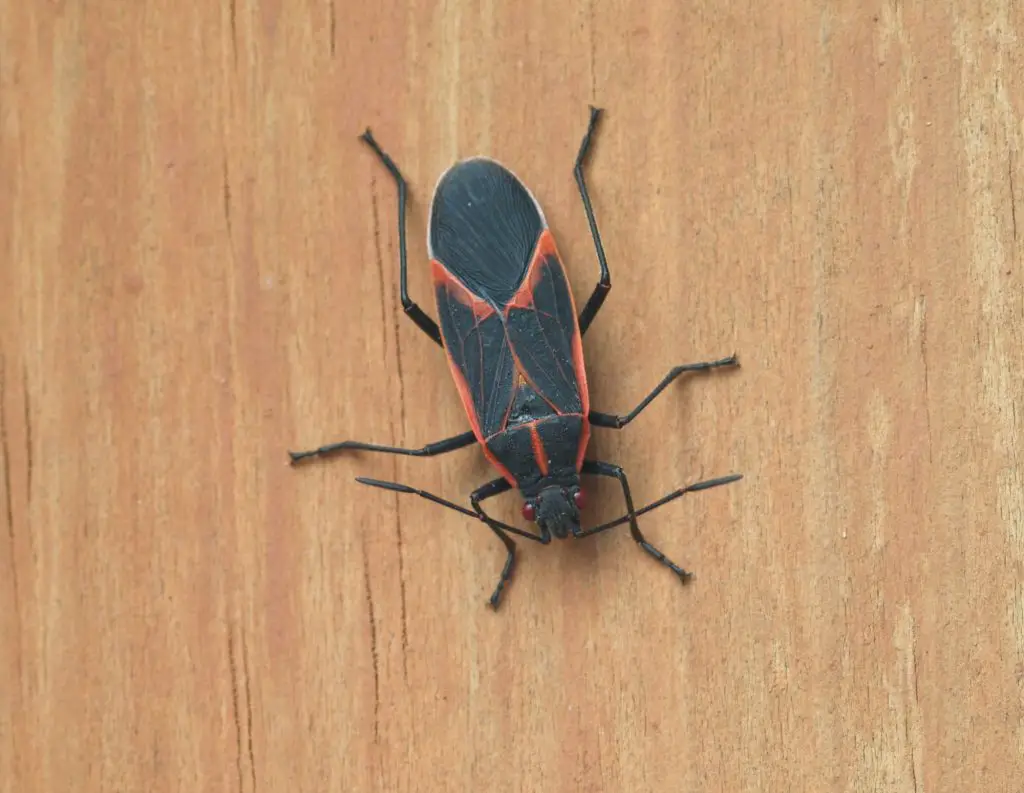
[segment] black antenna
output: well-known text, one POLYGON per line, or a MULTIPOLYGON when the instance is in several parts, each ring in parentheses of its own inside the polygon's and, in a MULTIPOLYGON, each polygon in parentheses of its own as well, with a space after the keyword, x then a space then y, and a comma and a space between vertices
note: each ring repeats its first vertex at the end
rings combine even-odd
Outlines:
POLYGON ((365 477, 357 477, 356 482, 400 493, 413 494, 467 516, 481 521, 488 524, 493 524, 504 530, 522 537, 536 541, 542 541, 539 536, 473 511, 429 492, 413 488, 403 484, 372 479, 365 477))
POLYGON ((653 510, 688 493, 704 490, 734 482, 744 478, 739 474, 733 474, 723 477, 702 481, 674 491, 632 513, 628 513, 619 518, 588 530, 579 532, 576 536, 581 538, 599 533, 624 524, 630 522, 631 518, 636 518, 653 510))

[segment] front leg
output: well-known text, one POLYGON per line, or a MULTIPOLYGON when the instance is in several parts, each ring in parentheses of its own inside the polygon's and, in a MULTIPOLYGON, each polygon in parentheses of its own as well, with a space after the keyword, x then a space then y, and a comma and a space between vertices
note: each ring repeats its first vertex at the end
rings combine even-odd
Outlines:
MULTIPOLYGON (((471 494, 470 500, 474 510, 481 520, 485 522, 504 544, 507 551, 507 557, 497 585, 489 600, 490 607, 497 609, 499 605, 501 596, 514 568, 516 547, 514 542, 504 530, 507 526, 491 518, 480 506, 481 501, 506 492, 513 487, 505 478, 498 478, 482 486, 471 494)), ((545 534, 535 535, 517 530, 516 533, 545 544, 550 541, 550 537, 545 534)))
MULTIPOLYGON (((673 562, 658 549, 646 540, 639 528, 636 517, 636 513, 625 473, 620 466, 604 462, 585 460, 580 473, 615 478, 620 482, 627 508, 627 516, 632 537, 639 546, 655 559, 670 569, 685 583, 692 576, 673 562)), ((582 536, 593 532, 581 532, 582 536)))
POLYGON ((620 429, 637 417, 660 393, 678 377, 685 372, 702 371, 723 367, 739 366, 736 354, 716 361, 695 363, 678 366, 672 369, 652 391, 629 413, 625 415, 617 415, 591 411, 588 416, 590 423, 594 426, 609 428, 620 429))

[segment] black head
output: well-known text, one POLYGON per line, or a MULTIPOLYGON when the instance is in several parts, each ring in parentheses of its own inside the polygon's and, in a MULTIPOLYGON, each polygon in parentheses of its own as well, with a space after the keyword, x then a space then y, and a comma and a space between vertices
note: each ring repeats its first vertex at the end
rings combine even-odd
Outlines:
POLYGON ((543 535, 552 535, 559 539, 564 539, 570 535, 578 534, 580 523, 580 513, 585 503, 584 494, 578 483, 569 486, 549 485, 539 490, 538 494, 524 502, 523 515, 527 520, 536 521, 543 535))

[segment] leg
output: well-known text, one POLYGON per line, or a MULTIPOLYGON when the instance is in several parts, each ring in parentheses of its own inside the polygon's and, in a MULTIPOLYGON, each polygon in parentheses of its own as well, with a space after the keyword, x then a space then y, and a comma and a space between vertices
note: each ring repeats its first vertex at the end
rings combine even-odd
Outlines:
POLYGON ((592 134, 602 111, 591 106, 589 124, 578 153, 574 168, 574 174, 581 196, 600 266, 600 276, 599 281, 580 314, 578 319, 581 335, 585 333, 601 307, 611 287, 610 276, 603 247, 584 178, 583 165, 590 146, 592 134))
POLYGON ((436 323, 421 310, 408 296, 407 283, 406 207, 407 186, 404 178, 393 160, 382 150, 373 137, 371 132, 368 128, 361 137, 374 151, 394 178, 398 189, 400 280, 400 294, 405 313, 411 318, 420 329, 438 345, 442 344, 439 329, 436 323))
POLYGON ((489 603, 492 608, 497 609, 503 589, 510 577, 514 567, 516 546, 513 540, 485 514, 480 505, 480 501, 507 491, 510 487, 509 483, 503 478, 499 478, 484 485, 471 494, 470 500, 475 511, 504 544, 507 551, 507 558, 496 587, 489 599, 489 603))
POLYGON ((361 477, 357 477, 357 481, 364 484, 400 493, 413 494, 467 516, 482 520, 500 538, 505 545, 508 555, 497 586, 489 601, 492 607, 497 608, 503 590, 511 575, 514 566, 515 544, 506 532, 512 533, 525 538, 544 543, 550 540, 496 520, 487 515, 480 506, 481 501, 507 491, 512 487, 502 478, 490 482, 474 491, 471 497, 473 511, 426 491, 416 489, 402 484, 361 477))
POLYGON ((436 456, 442 454, 471 445, 475 440, 475 435, 471 430, 459 435, 430 444, 418 449, 410 449, 373 444, 354 441, 347 441, 326 445, 312 450, 297 452, 289 452, 292 463, 311 457, 320 456, 326 456, 347 450, 380 452, 392 454, 422 457, 436 456))
MULTIPOLYGON (((490 606, 496 610, 499 606, 501 595, 512 573, 514 567, 516 546, 514 542, 503 530, 501 524, 488 516, 480 505, 481 501, 508 491, 512 486, 503 478, 498 478, 482 486, 472 493, 470 499, 474 509, 479 517, 489 526, 504 544, 507 550, 507 557, 497 585, 489 600, 490 606)), ((516 532, 522 535, 526 535, 544 544, 551 540, 545 535, 538 536, 521 532, 516 532)))
POLYGON ((684 372, 709 370, 715 368, 738 365, 738 358, 734 355, 726 358, 711 362, 706 362, 683 365, 673 368, 653 390, 628 414, 622 416, 591 411, 589 415, 589 420, 593 426, 619 429, 623 427, 630 422, 670 384, 684 372))
POLYGON ((658 561, 673 571, 684 583, 692 576, 675 564, 660 551, 648 542, 640 531, 626 476, 621 467, 608 463, 588 460, 584 461, 581 471, 584 474, 596 475, 617 478, 621 484, 627 507, 627 518, 630 525, 631 535, 638 545, 658 561))

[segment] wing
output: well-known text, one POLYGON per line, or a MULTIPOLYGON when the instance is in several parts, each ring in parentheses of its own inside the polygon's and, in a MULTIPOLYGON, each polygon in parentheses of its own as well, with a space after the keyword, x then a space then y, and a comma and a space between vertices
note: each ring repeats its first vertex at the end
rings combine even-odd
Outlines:
POLYGON ((431 205, 428 247, 430 258, 441 263, 448 273, 460 281, 475 295, 499 309, 503 308, 518 292, 530 265, 538 239, 547 226, 539 204, 518 178, 502 165, 488 158, 474 158, 456 164, 442 176, 435 190, 431 205))
POLYGON ((589 398, 582 352, 582 344, 573 297, 550 230, 543 230, 524 283, 505 309, 505 323, 508 339, 519 370, 537 393, 559 414, 589 414, 589 398))
POLYGON ((552 414, 589 414, 589 397, 574 300, 550 231, 543 231, 523 283, 502 311, 472 292, 436 259, 432 263, 440 326, 451 371, 475 433, 481 442, 513 423, 552 414))
POLYGON ((503 315, 487 302, 474 295, 436 260, 432 263, 441 332, 451 371, 473 429, 480 442, 502 429, 514 394, 515 365, 505 328, 503 315))
POLYGON ((511 425, 550 414, 587 414, 589 403, 575 306, 555 244, 539 204, 518 178, 496 161, 476 157, 456 164, 440 179, 431 204, 428 242, 441 330, 450 368, 472 426, 481 443, 511 425))

